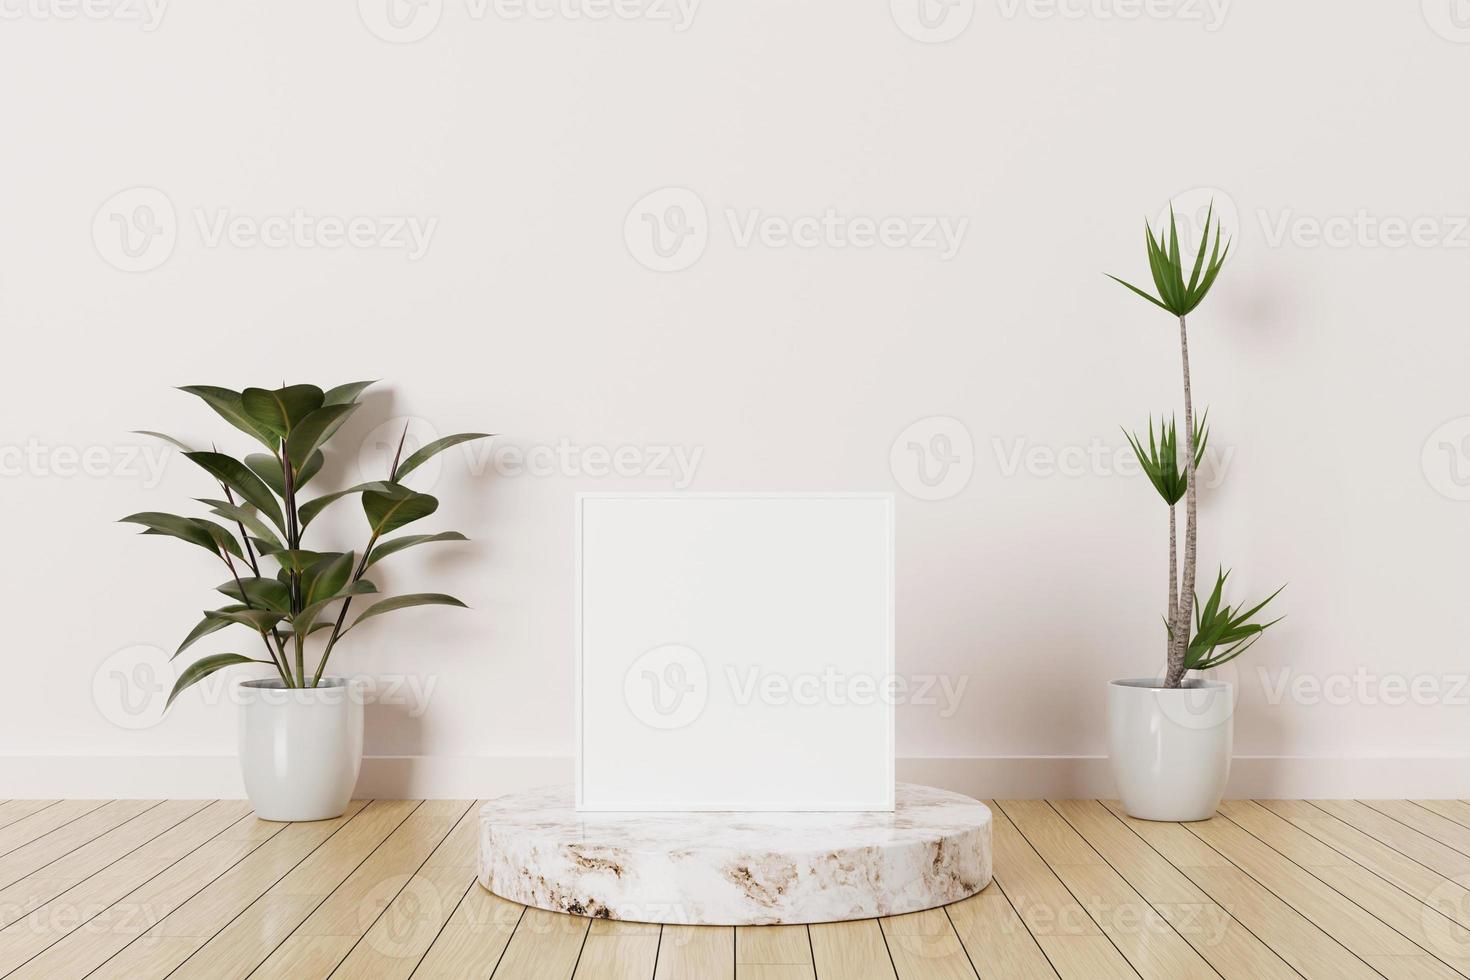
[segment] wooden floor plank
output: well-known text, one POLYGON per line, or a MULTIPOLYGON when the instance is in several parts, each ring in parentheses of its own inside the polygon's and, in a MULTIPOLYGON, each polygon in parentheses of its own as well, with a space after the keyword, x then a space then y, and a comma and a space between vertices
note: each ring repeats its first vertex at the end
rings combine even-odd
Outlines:
POLYGON ((807 927, 803 925, 737 927, 735 938, 735 980, 814 980, 815 974, 810 938, 807 927))
POLYGON ((571 980, 590 925, 590 919, 531 908, 526 908, 492 976, 496 980, 571 980))
POLYGON ((251 853, 285 829, 289 825, 264 821, 248 813, 218 835, 210 838, 88 920, 84 928, 70 932, 9 976, 17 980, 79 980, 169 915, 251 853))
POLYGON ((1138 976, 1123 956, 999 807, 991 802, 995 879, 1055 970, 1066 980, 1073 977, 1090 978, 1116 977, 1132 979, 1138 976))
POLYGON ((883 918, 879 922, 898 980, 977 980, 977 974, 948 916, 942 908, 883 918))
MULTIPOLYGON (((168 801, 67 852, 0 889, 0 930, 32 910, 37 909, 111 865, 133 854, 210 806, 209 801, 168 801)), ((145 854, 157 854, 156 850, 148 850, 145 854)))
POLYGON ((1188 829, 1380 973, 1391 978, 1436 978, 1454 980, 1456 973, 1439 960, 1295 862, 1226 817, 1217 815, 1209 820, 1188 824, 1188 829))
MULTIPOLYGON (((83 926, 141 886, 185 858, 248 815, 249 807, 242 801, 218 801, 203 808, 124 855, 119 856, 83 880, 40 878, 49 868, 12 886, 17 892, 27 888, 37 896, 54 895, 42 904, 25 906, 31 910, 0 931, 0 976, 18 967, 83 926)), ((147 915, 147 908, 135 909, 133 914, 147 915)))
POLYGON ((981 893, 947 907, 946 911, 967 954, 982 980, 994 977, 1015 978, 1019 980, 1055 980, 1057 974, 998 885, 993 884, 981 893))
POLYGON ((574 973, 575 980, 653 980, 660 943, 661 927, 644 924, 595 919, 591 924, 574 973))
POLYGON ((56 800, 12 800, 0 806, 0 828, 4 828, 12 823, 56 804, 62 801, 56 800))
POLYGON ((277 946, 286 941, 303 921, 397 828, 419 807, 419 801, 373 801, 336 833, 201 946, 171 976, 171 980, 244 980, 277 946))
POLYGON ((999 803, 1006 815, 1144 980, 1214 980, 1217 974, 1192 946, 1176 933, 1166 918, 1146 901, 1045 801, 1004 801, 999 803))
POLYGON ((1462 876, 1470 875, 1470 857, 1443 844, 1428 835, 1360 802, 1352 800, 1313 800, 1309 805, 1403 854, 1422 865, 1446 877, 1458 879, 1462 876))
POLYGON ((8 886, 158 805, 162 801, 138 800, 113 801, 10 852, 0 859, 0 888, 8 886))
POLYGON ((1413 803, 1456 823, 1462 826, 1470 827, 1470 804, 1460 800, 1414 800, 1413 803))
POLYGON ((1408 826, 1465 855, 1470 855, 1470 828, 1407 800, 1362 800, 1365 805, 1408 826))
POLYGON ((1197 950, 1222 977, 1268 980, 1288 980, 1299 975, 1251 931, 1219 905, 1097 801, 1053 801, 1052 806, 1097 852, 1197 950))
POLYGON ((816 973, 819 978, 838 977, 848 980, 895 980, 895 973, 881 928, 876 920, 868 919, 847 922, 812 924, 809 929, 816 973))
POLYGON ((332 976, 341 980, 403 980, 411 975, 476 877, 479 835, 479 804, 469 806, 447 836, 408 880, 332 976))
POLYGON ((1464 976, 1470 976, 1470 950, 1466 941, 1470 936, 1462 926, 1343 853, 1265 807, 1247 800, 1222 803, 1221 812, 1243 829, 1314 876, 1427 953, 1464 976))
POLYGON ((81 818, 107 804, 108 800, 64 800, 0 828, 0 856, 4 856, 33 841, 81 818))
MULTIPOLYGON (((431 855, 473 804, 470 800, 433 800, 424 802, 305 919, 250 975, 256 980, 270 980, 329 975, 345 959, 431 855)), ((384 938, 384 949, 392 949, 391 937, 384 938)))
POLYGON ((490 977, 495 970, 516 927, 525 911, 524 907, 495 896, 477 882, 471 884, 412 976, 417 980, 458 980, 465 977, 490 977))
POLYGON ((139 977, 162 977, 173 971, 342 827, 363 807, 364 801, 354 801, 342 818, 289 825, 114 955, 89 976, 89 980, 132 980, 139 977))
POLYGON ((1452 800, 1227 802, 1212 820, 1187 825, 1134 821, 1115 805, 1089 801, 1007 801, 993 808, 996 881, 982 893, 946 908, 876 920, 801 926, 739 928, 655 925, 587 919, 525 908, 492 895, 477 883, 477 810, 466 801, 379 801, 326 823, 286 825, 255 820, 244 801, 90 801, 0 802, 0 972, 23 980, 288 977, 607 980, 978 980, 1002 978, 1269 978, 1470 978, 1470 803, 1452 800))
MULTIPOLYGON (((1260 800, 1259 805, 1423 902, 1433 905, 1466 926, 1470 926, 1470 890, 1359 829, 1304 801, 1260 800), (1442 902, 1454 911, 1448 911, 1437 904, 1442 902)), ((1418 833, 1404 828, 1410 834, 1418 833)))
POLYGON ((1105 804, 1115 817, 1154 849, 1219 906, 1227 910, 1293 968, 1307 978, 1370 980, 1380 975, 1326 932, 1181 825, 1139 820, 1127 816, 1115 802, 1105 804))

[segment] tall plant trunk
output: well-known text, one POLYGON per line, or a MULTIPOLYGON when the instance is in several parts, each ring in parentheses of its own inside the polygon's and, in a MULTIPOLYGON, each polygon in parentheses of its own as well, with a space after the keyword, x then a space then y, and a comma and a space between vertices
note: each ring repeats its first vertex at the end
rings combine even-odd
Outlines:
POLYGON ((1165 686, 1174 689, 1181 685, 1185 672, 1185 658, 1191 630, 1195 587, 1197 518, 1196 443, 1192 407, 1186 318, 1179 317, 1186 432, 1186 522, 1182 579, 1178 596, 1176 626, 1172 635, 1165 686))
POLYGON ((1171 504, 1169 508, 1169 576, 1167 606, 1168 641, 1166 645, 1166 663, 1170 663, 1178 622, 1177 522, 1175 507, 1171 504))

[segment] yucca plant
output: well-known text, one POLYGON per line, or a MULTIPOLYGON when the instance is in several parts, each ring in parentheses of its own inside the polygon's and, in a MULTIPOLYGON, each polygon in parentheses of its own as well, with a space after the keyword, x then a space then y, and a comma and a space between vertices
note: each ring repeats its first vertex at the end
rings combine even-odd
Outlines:
POLYGON ((171 536, 210 551, 225 565, 231 577, 216 589, 233 602, 207 612, 174 653, 175 658, 200 639, 235 624, 257 633, 267 658, 231 652, 201 657, 181 673, 168 699, 169 706, 183 690, 223 668, 244 663, 270 665, 287 688, 315 687, 340 639, 363 622, 394 610, 423 605, 465 606, 458 598, 438 593, 418 593, 384 597, 366 574, 371 567, 393 554, 423 543, 468 540, 456 531, 386 537, 396 531, 437 511, 438 499, 403 486, 402 479, 434 455, 463 442, 489 437, 484 433, 462 433, 439 438, 402 459, 406 428, 384 479, 305 499, 302 491, 324 466, 324 445, 359 406, 358 397, 372 382, 353 382, 326 390, 307 384, 237 390, 199 385, 184 387, 237 429, 251 436, 268 450, 238 459, 215 450, 199 451, 170 436, 149 430, 141 433, 171 442, 215 480, 223 498, 198 498, 212 516, 225 522, 160 512, 141 512, 121 519, 144 527, 143 534, 171 536), (369 527, 362 553, 304 547, 305 530, 328 505, 348 496, 358 496, 369 527), (307 666, 307 640, 318 633, 326 634, 313 670, 307 666), (359 595, 375 601, 347 624, 349 609, 359 595))
POLYGON ((1243 652, 1269 624, 1251 624, 1252 619, 1280 590, 1242 615, 1220 601, 1227 573, 1220 571, 1212 597, 1201 607, 1195 595, 1197 555, 1197 474, 1208 436, 1206 420, 1194 421, 1189 361, 1187 316, 1202 303, 1219 275, 1231 248, 1210 205, 1193 264, 1186 277, 1185 260, 1181 253, 1176 219, 1171 206, 1167 234, 1161 226, 1158 236, 1145 221, 1147 257, 1157 297, 1117 277, 1109 277, 1178 319, 1183 381, 1185 444, 1181 471, 1174 423, 1162 424, 1156 440, 1150 418, 1148 451, 1136 435, 1124 431, 1141 466, 1169 509, 1169 584, 1166 614, 1167 656, 1164 687, 1179 688, 1188 670, 1217 667, 1243 652), (1186 509, 1183 561, 1179 569, 1175 508, 1182 496, 1186 509), (1214 651, 1224 644, 1226 651, 1217 655, 1214 651))

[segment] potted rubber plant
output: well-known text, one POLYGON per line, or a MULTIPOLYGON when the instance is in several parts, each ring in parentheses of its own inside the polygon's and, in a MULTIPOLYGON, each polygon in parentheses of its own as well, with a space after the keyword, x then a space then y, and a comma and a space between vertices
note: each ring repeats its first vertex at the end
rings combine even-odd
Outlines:
POLYGON ((142 432, 171 442, 217 484, 220 496, 199 498, 209 518, 143 511, 121 519, 144 527, 144 534, 177 538, 212 553, 229 575, 216 589, 230 601, 205 613, 174 653, 177 658, 203 637, 233 626, 253 634, 243 652, 215 653, 195 660, 180 673, 166 704, 214 672, 239 665, 271 667, 272 677, 242 680, 234 689, 240 705, 239 753, 246 790, 259 818, 282 821, 320 820, 339 816, 349 804, 362 759, 363 698, 346 677, 325 672, 339 642, 357 627, 394 610, 427 605, 464 606, 460 600, 438 592, 383 596, 369 574, 376 565, 404 549, 432 542, 468 540, 457 531, 390 536, 437 511, 438 499, 405 486, 402 479, 427 460, 451 446, 489 436, 483 433, 461 433, 437 439, 403 458, 403 437, 383 479, 307 498, 305 490, 324 465, 326 443, 359 406, 358 397, 373 382, 355 382, 327 389, 307 384, 237 390, 201 385, 183 387, 266 450, 236 458, 213 449, 199 451, 162 432, 142 432), (327 507, 344 498, 357 498, 367 526, 360 552, 306 539, 309 526, 327 507))
POLYGON ((1230 684, 1197 676, 1243 655, 1276 620, 1260 623, 1256 618, 1281 589, 1251 607, 1232 606, 1222 599, 1229 573, 1220 568, 1210 595, 1202 604, 1196 596, 1198 471, 1208 438, 1206 417, 1195 420, 1190 377, 1187 318, 1208 295, 1230 251, 1210 206, 1193 264, 1186 270, 1172 207, 1168 227, 1157 234, 1145 223, 1147 257, 1157 296, 1116 277, 1109 276, 1177 320, 1183 381, 1184 443, 1181 454, 1175 422, 1160 420, 1157 435, 1150 417, 1147 442, 1125 429, 1131 448, 1168 511, 1168 590, 1164 618, 1166 657, 1161 676, 1111 681, 1108 696, 1109 756, 1121 801, 1128 815, 1149 820, 1190 821, 1212 817, 1225 789, 1232 757, 1234 693, 1230 684), (1183 553, 1180 558, 1176 507, 1182 498, 1185 505, 1183 553))

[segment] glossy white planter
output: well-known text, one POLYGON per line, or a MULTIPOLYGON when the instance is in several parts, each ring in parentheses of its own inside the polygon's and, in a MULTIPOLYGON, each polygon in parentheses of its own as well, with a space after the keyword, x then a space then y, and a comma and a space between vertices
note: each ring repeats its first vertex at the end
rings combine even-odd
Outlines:
POLYGON ((363 697, 344 677, 323 678, 314 689, 286 689, 278 679, 242 681, 239 685, 239 757, 247 794, 259 818, 276 821, 315 821, 341 816, 350 802, 361 763, 363 743, 363 697))
POLYGON ((1111 681, 1108 690, 1108 724, 1110 765, 1124 809, 1132 817, 1160 821, 1198 821, 1212 817, 1223 794, 1230 769, 1233 734, 1233 689, 1229 683, 1191 679, 1180 689, 1163 689, 1156 678, 1111 681))

